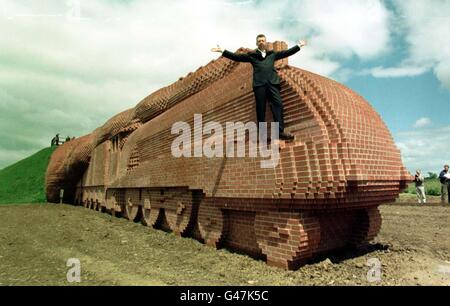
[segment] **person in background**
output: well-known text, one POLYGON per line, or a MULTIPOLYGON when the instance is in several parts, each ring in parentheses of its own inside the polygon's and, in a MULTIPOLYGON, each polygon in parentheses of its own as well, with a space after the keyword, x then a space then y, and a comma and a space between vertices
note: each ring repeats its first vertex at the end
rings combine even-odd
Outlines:
POLYGON ((58 146, 59 144, 59 134, 56 134, 56 136, 52 138, 51 142, 51 146, 58 146))
POLYGON ((444 170, 442 170, 439 176, 439 179, 441 183, 441 203, 446 203, 446 202, 450 203, 449 190, 449 176, 448 178, 449 171, 449 167, 448 165, 444 165, 444 170))
POLYGON ((416 192, 419 204, 425 204, 426 202, 425 186, 424 182, 424 178, 421 173, 421 170, 416 170, 414 181, 416 189, 416 192))

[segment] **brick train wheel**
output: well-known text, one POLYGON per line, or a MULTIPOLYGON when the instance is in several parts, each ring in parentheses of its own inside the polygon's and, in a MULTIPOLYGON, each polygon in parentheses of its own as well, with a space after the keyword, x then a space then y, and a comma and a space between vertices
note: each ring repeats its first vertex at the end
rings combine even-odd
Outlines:
POLYGON ((140 216, 139 195, 139 191, 137 190, 131 190, 127 189, 125 192, 125 202, 122 209, 124 218, 129 219, 127 220, 135 222, 140 220, 140 216))
POLYGON ((122 191, 117 189, 115 189, 117 190, 111 189, 107 191, 106 209, 112 216, 120 217, 122 212, 121 207, 121 205, 123 201, 123 196, 122 191))
POLYGON ((382 220, 380 212, 378 207, 372 207, 363 209, 358 212, 358 217, 356 220, 356 225, 355 223, 352 235, 350 239, 350 245, 356 247, 363 246, 367 244, 377 236, 381 228, 382 220))
POLYGON ((204 199, 200 204, 198 214, 198 227, 201 236, 205 243, 216 248, 222 247, 221 246, 226 237, 228 228, 228 221, 225 216, 221 209, 214 205, 214 199, 204 199))
POLYGON ((82 204, 84 208, 88 208, 89 206, 89 198, 88 200, 85 190, 83 193, 83 197, 82 204))
POLYGON ((90 204, 89 209, 94 210, 95 210, 96 206, 96 200, 93 198, 90 199, 90 204))
POLYGON ((160 208, 154 206, 154 200, 151 199, 151 195, 150 191, 144 191, 143 194, 143 206, 141 207, 142 211, 142 223, 147 226, 152 227, 153 227, 157 226, 162 217, 162 213, 160 208))
POLYGON ((107 211, 106 207, 103 201, 100 205, 100 207, 99 211, 102 213, 108 212, 107 211))
POLYGON ((197 213, 197 208, 193 200, 193 195, 191 191, 174 191, 166 197, 164 204, 164 210, 166 219, 168 224, 170 228, 175 234, 180 235, 184 235, 189 232, 192 228, 194 224, 197 213))
POLYGON ((320 224, 318 218, 311 213, 307 212, 262 212, 256 214, 255 223, 255 231, 258 244, 266 258, 269 265, 277 266, 287 269, 295 269, 306 262, 311 259, 319 244, 320 240, 320 224))
POLYGON ((101 209, 101 204, 98 198, 97 200, 96 198, 94 208, 96 211, 100 211, 101 209))
POLYGON ((131 202, 132 201, 128 201, 125 205, 125 209, 123 210, 123 214, 124 218, 129 219, 127 220, 132 221, 134 222, 139 221, 140 210, 140 206, 131 202))

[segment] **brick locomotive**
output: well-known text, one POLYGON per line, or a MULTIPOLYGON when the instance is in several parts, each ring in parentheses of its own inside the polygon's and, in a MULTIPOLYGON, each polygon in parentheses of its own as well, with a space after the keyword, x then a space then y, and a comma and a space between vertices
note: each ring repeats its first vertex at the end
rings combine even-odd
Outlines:
MULTIPOLYGON (((58 148, 52 156, 46 174, 46 191, 49 202, 59 202, 60 190, 64 188, 64 201, 100 211, 106 211, 149 226, 171 231, 179 235, 193 237, 211 246, 235 249, 263 258, 270 264, 293 270, 317 255, 351 245, 360 245, 368 242, 378 234, 381 224, 379 205, 392 202, 411 179, 402 163, 400 153, 382 119, 362 97, 343 85, 319 75, 289 65, 286 58, 275 63, 281 79, 286 131, 295 135, 295 142, 280 142, 280 161, 276 168, 260 168, 260 157, 174 157, 171 153, 171 144, 178 135, 171 133, 172 124, 183 121, 193 125, 194 114, 202 114, 204 122, 244 122, 256 121, 252 83, 252 69, 249 64, 239 63, 221 57, 174 83, 151 94, 133 108, 118 114, 90 134, 66 143, 58 148)), ((276 50, 287 49, 285 42, 276 42, 270 45, 276 50)), ((266 120, 272 121, 269 112, 266 120)), ((238 52, 249 52, 246 48, 238 52)))

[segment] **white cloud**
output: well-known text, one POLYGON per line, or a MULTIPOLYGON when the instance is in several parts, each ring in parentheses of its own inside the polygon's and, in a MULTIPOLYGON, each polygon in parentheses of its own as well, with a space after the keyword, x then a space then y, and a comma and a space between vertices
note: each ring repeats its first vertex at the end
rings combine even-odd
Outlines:
MULTIPOLYGON (((356 57, 363 61, 374 59, 392 51, 391 31, 401 31, 409 45, 410 56, 395 67, 376 67, 366 72, 378 77, 418 76, 431 68, 444 86, 450 87, 450 44, 442 43, 446 37, 450 37, 450 1, 394 1, 400 15, 391 14, 380 0, 354 0, 340 1, 324 0, 286 1, 208 1, 204 0, 168 1, 129 1, 125 4, 101 0, 81 0, 81 21, 65 18, 68 9, 66 1, 25 1, 2 0, 0 4, 0 111, 0 168, 28 155, 47 145, 55 133, 59 132, 63 135, 79 136, 90 132, 116 113, 135 105, 147 95, 218 57, 209 50, 217 44, 233 51, 241 46, 253 48, 256 34, 265 33, 270 40, 286 40, 291 46, 298 39, 307 38, 310 45, 288 60, 292 65, 341 80, 348 78, 352 71, 342 65, 342 61, 356 57), (399 30, 392 27, 392 20, 397 18, 402 26, 399 30)), ((436 171, 448 157, 449 128, 399 133, 399 144, 409 169, 421 168, 436 171)), ((417 127, 425 127, 429 123, 418 120, 417 127)))
POLYGON ((331 0, 315 1, 310 0, 298 3, 298 9, 306 19, 314 32, 318 33, 314 38, 313 44, 321 47, 324 52, 332 52, 345 57, 348 57, 354 54, 363 59, 374 57, 388 51, 389 41, 389 29, 388 25, 389 17, 388 11, 381 1, 375 0, 358 1, 360 0, 336 1, 331 0))
POLYGON ((450 162, 450 153, 447 145, 450 143, 450 126, 440 128, 424 129, 398 133, 393 137, 396 139, 396 143, 402 154, 403 161, 408 170, 412 173, 417 169, 421 169, 423 173, 432 172, 436 173, 440 171, 443 165, 450 162))
POLYGON ((426 117, 424 117, 419 119, 415 122, 414 127, 417 128, 421 128, 427 126, 431 124, 431 119, 426 117))
POLYGON ((450 59, 443 61, 436 65, 437 66, 433 69, 437 77, 441 82, 443 86, 450 90, 450 59))
POLYGON ((301 51, 301 55, 295 55, 289 59, 289 64, 318 74, 331 77, 334 76, 340 70, 341 66, 337 61, 330 60, 330 59, 324 56, 318 59, 315 54, 314 47, 306 47, 301 51))
MULTIPOLYGON (((345 80, 352 72, 341 65, 342 60, 357 57, 364 61, 371 59, 390 51, 389 13, 381 0, 348 0, 344 2, 328 0, 282 1, 230 1, 224 0, 146 1, 142 0, 128 1, 81 0, 81 20, 66 18, 71 9, 66 5, 77 1, 60 1, 2 0, 0 6, 0 151, 9 152, 14 149, 25 157, 25 150, 37 150, 58 132, 63 135, 78 136, 88 133, 122 110, 132 107, 148 94, 174 81, 219 56, 210 52, 210 48, 218 44, 233 51, 241 46, 255 48, 255 34, 265 33, 270 40, 285 40, 291 45, 301 38, 308 38, 310 45, 289 60, 291 64, 323 75, 345 80)), ((449 75, 444 65, 436 70, 443 78, 449 75)), ((1 159, 0 167, 9 163, 1 159)))
POLYGON ((293 39, 298 39, 304 37, 308 38, 309 46, 303 50, 302 56, 295 56, 289 59, 290 63, 308 70, 343 81, 347 79, 351 71, 347 68, 342 67, 342 60, 346 60, 355 56, 363 60, 369 60, 391 51, 391 45, 389 29, 389 12, 381 0, 368 0, 364 1, 356 0, 339 1, 327 0, 306 0, 304 1, 289 1, 286 5, 287 19, 291 23, 282 29, 293 39))
POLYGON ((392 29, 404 35, 409 48, 409 55, 399 66, 391 68, 375 68, 372 72, 373 76, 380 77, 415 76, 423 73, 431 69, 444 87, 450 90, 450 45, 446 40, 450 35, 450 1, 446 0, 416 0, 412 1, 394 0, 394 4, 398 11, 398 15, 392 15, 391 23, 393 27, 400 25, 400 29, 392 29))
POLYGON ((428 71, 428 67, 392 67, 388 68, 380 67, 376 67, 369 70, 362 74, 370 74, 375 77, 378 78, 385 78, 406 77, 414 77, 423 74, 428 71))

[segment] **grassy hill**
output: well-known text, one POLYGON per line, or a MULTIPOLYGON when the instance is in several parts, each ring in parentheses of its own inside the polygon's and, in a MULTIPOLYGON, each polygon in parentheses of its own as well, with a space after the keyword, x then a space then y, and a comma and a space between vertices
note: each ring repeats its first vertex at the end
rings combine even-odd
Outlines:
POLYGON ((29 157, 18 162, 1 170, 0 171, 0 204, 13 203, 37 203, 46 202, 45 189, 44 191, 45 174, 49 160, 56 147, 50 147, 42 150, 29 157))

